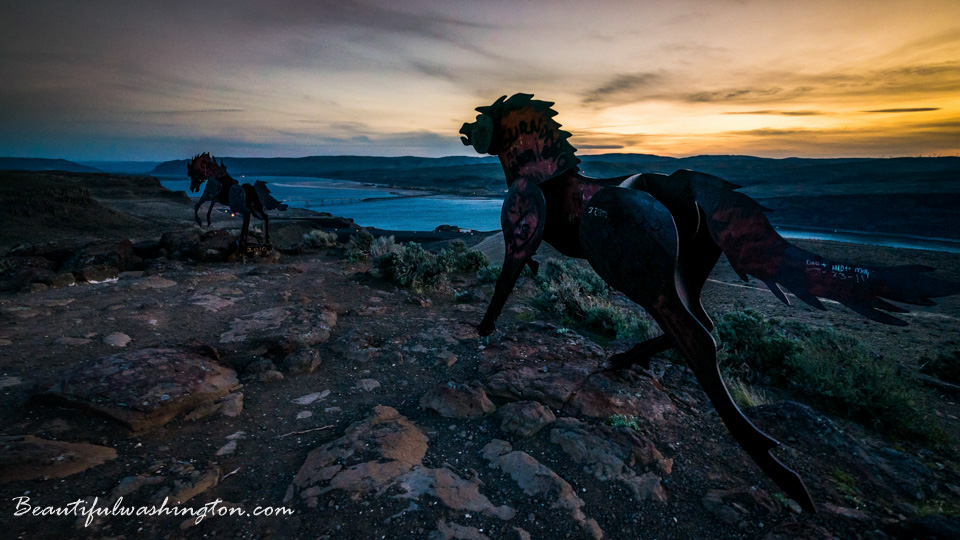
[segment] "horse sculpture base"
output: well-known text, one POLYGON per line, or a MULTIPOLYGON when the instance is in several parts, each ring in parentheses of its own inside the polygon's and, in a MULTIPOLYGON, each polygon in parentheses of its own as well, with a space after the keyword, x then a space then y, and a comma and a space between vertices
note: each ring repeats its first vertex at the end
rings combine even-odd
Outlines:
POLYGON ((247 243, 241 251, 241 254, 246 257, 263 256, 268 254, 273 251, 273 246, 269 243, 247 243))

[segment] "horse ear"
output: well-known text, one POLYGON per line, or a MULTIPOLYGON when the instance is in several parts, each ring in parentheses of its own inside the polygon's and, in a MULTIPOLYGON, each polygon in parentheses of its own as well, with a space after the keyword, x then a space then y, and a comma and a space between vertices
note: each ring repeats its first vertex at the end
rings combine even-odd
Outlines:
POLYGON ((470 142, 477 152, 483 154, 488 153, 493 137, 494 126, 491 117, 483 114, 477 116, 477 120, 474 124, 470 138, 470 142))

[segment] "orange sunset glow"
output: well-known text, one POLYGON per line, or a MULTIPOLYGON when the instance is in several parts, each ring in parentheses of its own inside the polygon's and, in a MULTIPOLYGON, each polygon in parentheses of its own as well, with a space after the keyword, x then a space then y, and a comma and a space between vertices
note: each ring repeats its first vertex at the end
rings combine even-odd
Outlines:
POLYGON ((358 155, 465 155, 456 130, 473 116, 472 110, 503 95, 524 91, 555 102, 561 121, 583 153, 632 152, 667 155, 728 154, 787 157, 960 155, 960 4, 954 0, 913 2, 754 2, 750 1, 610 2, 317 2, 288 0, 283 2, 164 2, 147 5, 118 2, 19 2, 7 7, 0 23, 3 81, 0 109, 0 155, 92 159, 166 159, 191 154, 199 147, 217 149, 218 154, 255 156, 358 155))

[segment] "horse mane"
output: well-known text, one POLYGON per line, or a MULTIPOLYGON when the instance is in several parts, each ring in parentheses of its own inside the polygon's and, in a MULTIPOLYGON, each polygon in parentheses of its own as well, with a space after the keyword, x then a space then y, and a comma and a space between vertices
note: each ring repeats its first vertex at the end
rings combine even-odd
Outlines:
POLYGON ((526 177, 538 183, 570 171, 579 171, 580 160, 576 155, 576 148, 569 142, 570 132, 560 129, 561 125, 553 119, 558 114, 552 107, 555 103, 534 99, 532 94, 517 93, 510 97, 504 96, 491 105, 475 108, 478 112, 491 118, 496 126, 494 137, 508 185, 521 176, 526 177))

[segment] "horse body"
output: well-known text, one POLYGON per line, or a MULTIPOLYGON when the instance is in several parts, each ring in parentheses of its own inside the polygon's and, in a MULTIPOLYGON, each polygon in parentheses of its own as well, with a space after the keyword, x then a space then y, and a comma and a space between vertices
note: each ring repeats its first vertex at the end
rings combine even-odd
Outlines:
POLYGON ((670 348, 678 348, 734 438, 762 470, 805 509, 815 511, 814 503, 800 477, 768 453, 778 443, 751 424, 730 397, 718 369, 716 345, 710 332, 714 326, 700 302, 700 292, 722 252, 743 280, 750 274, 765 283, 778 298, 789 304, 780 284, 817 309, 825 309, 817 297, 832 298, 871 319, 888 324, 907 324, 886 312, 902 313, 906 311, 882 299, 932 306, 930 298, 957 294, 960 285, 927 276, 931 268, 917 266, 873 267, 832 262, 788 243, 770 225, 761 205, 735 190, 739 187, 714 176, 681 169, 672 175, 642 174, 606 179, 590 178, 580 174, 575 150, 553 117, 552 103, 534 100, 530 94, 502 97, 490 107, 479 107, 477 121, 461 127, 462 141, 480 152, 499 156, 508 186, 501 218, 506 251, 503 266, 489 307, 477 331, 489 336, 524 266, 530 263, 542 240, 566 256, 586 259, 604 280, 644 308, 665 332, 609 359, 613 369, 648 362, 651 356, 670 348))
POLYGON ((199 192, 200 185, 206 182, 203 193, 194 208, 196 224, 202 225, 197 212, 204 202, 211 201, 207 213, 207 225, 211 225, 211 215, 213 207, 217 203, 227 206, 235 213, 243 217, 242 231, 239 241, 241 248, 245 248, 250 216, 252 215, 263 221, 265 240, 269 245, 269 218, 265 210, 278 209, 282 211, 286 210, 287 206, 274 198, 263 181, 256 181, 253 185, 239 182, 228 174, 222 159, 219 166, 209 152, 195 156, 187 165, 188 175, 191 179, 191 192, 199 192))

